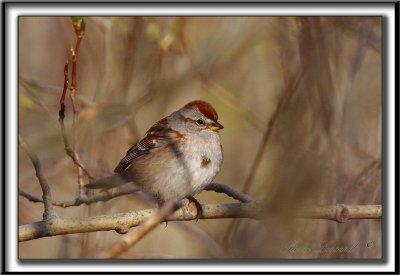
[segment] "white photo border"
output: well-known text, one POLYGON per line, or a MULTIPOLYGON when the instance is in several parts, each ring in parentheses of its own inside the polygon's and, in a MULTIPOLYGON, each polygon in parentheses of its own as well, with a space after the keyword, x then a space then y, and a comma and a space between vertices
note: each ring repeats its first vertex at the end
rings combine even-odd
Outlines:
POLYGON ((326 3, 293 3, 260 3, 209 3, 177 3, 156 2, 136 3, 44 3, 9 3, 3 3, 3 20, 5 35, 3 53, 5 68, 5 90, 5 129, 6 177, 3 183, 3 196, 5 204, 3 210, 6 215, 4 222, 3 243, 5 247, 5 258, 2 266, 3 272, 104 272, 182 272, 186 271, 207 272, 363 272, 393 272, 395 268, 395 211, 395 192, 395 119, 395 43, 397 18, 395 2, 357 3, 332 2, 326 3), (16 203, 18 196, 18 48, 18 16, 37 16, 100 16, 104 15, 123 16, 142 16, 146 15, 159 16, 303 16, 384 16, 382 47, 383 67, 382 73, 384 104, 383 139, 382 153, 384 158, 383 196, 384 210, 383 245, 385 261, 352 260, 348 261, 296 260, 261 260, 237 261, 233 260, 217 261, 144 261, 139 263, 131 261, 90 261, 64 260, 48 262, 44 261, 25 261, 21 263, 18 259, 18 241, 17 237, 18 227, 18 207, 16 203))

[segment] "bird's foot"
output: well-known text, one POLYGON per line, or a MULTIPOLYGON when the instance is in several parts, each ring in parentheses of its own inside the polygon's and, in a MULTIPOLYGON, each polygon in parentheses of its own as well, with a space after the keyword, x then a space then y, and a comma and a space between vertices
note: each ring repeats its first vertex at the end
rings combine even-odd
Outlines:
POLYGON ((189 202, 187 206, 190 207, 192 207, 189 205, 193 204, 195 206, 196 210, 196 221, 198 221, 201 216, 202 218, 203 210, 202 205, 200 204, 198 200, 191 196, 189 197, 187 197, 187 198, 189 202))

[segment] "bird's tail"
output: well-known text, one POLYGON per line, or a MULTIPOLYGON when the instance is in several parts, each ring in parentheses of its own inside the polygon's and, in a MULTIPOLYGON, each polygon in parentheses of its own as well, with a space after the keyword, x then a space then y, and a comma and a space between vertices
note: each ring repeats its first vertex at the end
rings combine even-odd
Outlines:
POLYGON ((98 179, 84 186, 87 188, 90 189, 108 189, 122 185, 131 182, 130 176, 125 173, 117 173, 115 174, 104 178, 98 179))

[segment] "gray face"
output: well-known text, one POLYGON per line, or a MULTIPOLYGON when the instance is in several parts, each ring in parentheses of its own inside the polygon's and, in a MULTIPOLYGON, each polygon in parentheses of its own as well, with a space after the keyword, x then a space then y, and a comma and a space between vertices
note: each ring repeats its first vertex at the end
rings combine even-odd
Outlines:
POLYGON ((182 109, 172 114, 169 118, 169 122, 173 127, 175 129, 181 132, 184 132, 188 134, 195 134, 203 136, 204 135, 218 135, 219 133, 210 129, 214 125, 218 123, 208 118, 202 114, 199 110, 195 109, 182 109))

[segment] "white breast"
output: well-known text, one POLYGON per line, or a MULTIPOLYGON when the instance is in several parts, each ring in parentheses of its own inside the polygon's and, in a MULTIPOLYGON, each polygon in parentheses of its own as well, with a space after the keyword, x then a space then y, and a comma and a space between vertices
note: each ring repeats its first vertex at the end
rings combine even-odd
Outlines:
POLYGON ((223 155, 218 133, 212 132, 202 135, 196 135, 186 136, 183 144, 168 146, 166 149, 155 151, 138 159, 132 167, 134 182, 139 186, 159 200, 166 201, 178 197, 185 198, 196 194, 203 190, 205 186, 213 180, 219 171, 223 160, 223 155), (208 162, 207 165, 202 164, 205 158, 208 162), (152 162, 151 166, 146 164, 152 162))
POLYGON ((223 154, 220 142, 219 134, 215 133, 210 133, 207 138, 199 137, 190 137, 182 148, 184 158, 191 175, 191 184, 194 195, 200 191, 215 178, 221 167, 223 159, 223 154))

